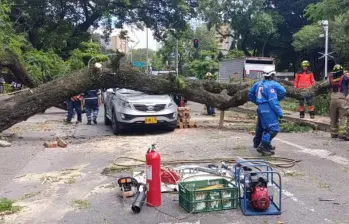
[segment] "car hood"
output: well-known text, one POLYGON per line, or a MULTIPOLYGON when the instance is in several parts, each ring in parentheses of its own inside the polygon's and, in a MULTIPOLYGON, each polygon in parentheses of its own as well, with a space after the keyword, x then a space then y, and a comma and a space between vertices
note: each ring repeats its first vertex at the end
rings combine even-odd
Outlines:
POLYGON ((125 95, 121 98, 124 98, 122 99, 133 104, 167 104, 171 102, 171 99, 169 95, 150 95, 142 93, 137 93, 133 94, 130 94, 126 96, 125 95))

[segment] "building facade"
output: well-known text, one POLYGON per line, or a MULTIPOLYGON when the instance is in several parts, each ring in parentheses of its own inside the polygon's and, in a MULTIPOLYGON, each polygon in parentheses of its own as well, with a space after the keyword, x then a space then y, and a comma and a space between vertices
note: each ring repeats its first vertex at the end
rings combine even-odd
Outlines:
POLYGON ((230 48, 233 41, 233 38, 228 35, 232 33, 232 32, 228 25, 222 25, 219 30, 220 31, 216 33, 216 37, 215 35, 218 44, 219 50, 225 55, 227 54, 230 48), (225 35, 227 36, 222 36, 222 34, 225 35))
POLYGON ((111 46, 112 50, 122 52, 126 54, 130 51, 129 50, 128 44, 126 39, 121 39, 118 34, 117 36, 112 36, 111 39, 111 46))

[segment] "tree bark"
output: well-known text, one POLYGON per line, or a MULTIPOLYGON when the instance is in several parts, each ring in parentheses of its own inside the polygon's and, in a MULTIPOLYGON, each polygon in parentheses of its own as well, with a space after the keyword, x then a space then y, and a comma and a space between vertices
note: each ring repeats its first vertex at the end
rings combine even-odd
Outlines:
MULTIPOLYGON (((115 66, 114 69, 106 68, 99 70, 94 69, 90 70, 79 71, 69 74, 50 82, 41 85, 36 88, 18 94, 1 102, 0 109, 0 132, 4 131, 15 124, 28 119, 30 117, 48 108, 59 104, 71 96, 84 92, 89 89, 106 88, 127 88, 153 94, 180 94, 190 101, 211 105, 223 111, 232 107, 236 107, 242 105, 248 101, 248 89, 247 84, 222 84, 215 82, 204 82, 196 80, 185 80, 183 85, 179 85, 176 77, 159 77, 145 74, 133 69, 127 65, 119 67, 115 66)), ((295 89, 287 83, 286 87, 288 96, 297 98, 306 94, 316 95, 328 87, 326 82, 305 91, 295 89)))
POLYGON ((37 86, 37 81, 29 75, 24 67, 20 62, 17 56, 11 51, 7 49, 8 50, 6 50, 0 54, 0 67, 5 67, 9 69, 12 73, 21 83, 21 84, 31 88, 33 88, 37 86))

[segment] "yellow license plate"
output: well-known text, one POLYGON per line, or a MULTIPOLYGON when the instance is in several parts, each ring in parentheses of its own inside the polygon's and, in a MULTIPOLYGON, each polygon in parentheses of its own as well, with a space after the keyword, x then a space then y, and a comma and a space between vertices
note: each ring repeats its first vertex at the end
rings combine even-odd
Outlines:
POLYGON ((145 119, 145 124, 156 124, 157 122, 157 118, 155 117, 148 117, 146 118, 145 119))

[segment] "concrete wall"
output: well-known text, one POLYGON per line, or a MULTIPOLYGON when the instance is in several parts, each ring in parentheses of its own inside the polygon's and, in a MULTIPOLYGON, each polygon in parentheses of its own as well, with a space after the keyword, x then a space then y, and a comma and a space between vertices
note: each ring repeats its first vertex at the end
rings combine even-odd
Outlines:
POLYGON ((229 82, 230 77, 235 73, 238 73, 241 77, 242 79, 244 64, 244 58, 240 58, 242 59, 235 59, 227 60, 219 62, 219 82, 229 82))

